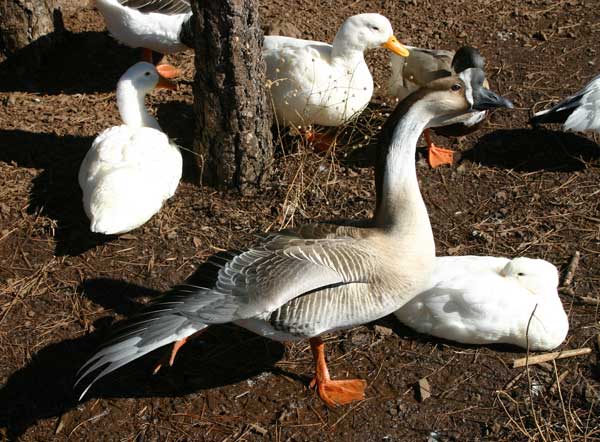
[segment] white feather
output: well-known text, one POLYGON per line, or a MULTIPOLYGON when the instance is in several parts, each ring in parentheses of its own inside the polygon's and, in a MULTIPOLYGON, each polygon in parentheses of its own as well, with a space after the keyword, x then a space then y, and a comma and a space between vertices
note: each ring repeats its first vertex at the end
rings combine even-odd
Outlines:
POLYGON ((436 265, 430 281, 430 289, 416 296, 395 313, 400 321, 420 332, 463 343, 475 344, 508 343, 535 350, 550 350, 561 344, 568 331, 568 319, 557 292, 558 280, 558 270, 549 262, 537 259, 519 258, 512 260, 496 257, 462 256, 462 257, 436 257, 436 265))

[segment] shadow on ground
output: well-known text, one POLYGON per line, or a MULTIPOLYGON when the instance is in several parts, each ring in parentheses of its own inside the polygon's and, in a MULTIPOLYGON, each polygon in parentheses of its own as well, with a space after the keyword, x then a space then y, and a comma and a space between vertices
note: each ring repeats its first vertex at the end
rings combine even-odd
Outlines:
POLYGON ((156 104, 157 114, 157 119, 165 133, 167 133, 171 140, 180 146, 183 159, 183 167, 182 180, 194 184, 198 184, 200 174, 198 166, 197 156, 193 150, 194 129, 195 125, 193 107, 191 104, 181 101, 171 101, 156 104))
MULTIPOLYGON (((232 325, 211 326, 199 339, 192 340, 182 348, 173 367, 165 369, 153 376, 152 371, 167 350, 163 347, 115 372, 93 386, 83 401, 89 400, 94 397, 175 397, 240 382, 266 371, 281 372, 274 364, 283 357, 284 351, 283 345, 258 336, 232 325)), ((36 353, 29 364, 14 373, 0 391, 0 427, 6 427, 9 440, 15 440, 29 428, 42 419, 61 416, 78 405, 77 396, 83 391, 80 385, 74 391, 73 386, 78 370, 107 336, 112 322, 111 317, 104 317, 94 323, 95 333, 49 345, 36 353)), ((83 294, 106 308, 113 309, 119 313, 130 314, 141 306, 135 299, 144 296, 158 296, 158 292, 123 282, 106 279, 95 279, 84 282, 83 294)))
POLYGON ((63 32, 52 46, 43 43, 45 39, 54 39, 51 35, 34 42, 22 49, 0 64, 0 91, 4 92, 19 91, 45 94, 109 92, 113 90, 117 81, 124 71, 141 58, 139 51, 120 45, 105 32, 89 32, 75 33, 63 32))
POLYGON ((81 193, 77 178, 79 167, 82 160, 93 141, 92 137, 61 136, 45 133, 37 133, 18 130, 0 130, 0 161, 7 163, 16 163, 19 167, 43 169, 41 173, 34 178, 27 210, 30 214, 40 213, 56 221, 57 227, 55 234, 56 246, 55 255, 60 256, 69 255, 74 256, 112 239, 112 237, 96 234, 89 231, 89 222, 83 210, 81 193))
POLYGON ((585 169, 586 163, 600 158, 600 146, 586 138, 575 134, 561 131, 526 129, 497 130, 479 139, 472 149, 463 152, 462 158, 487 166, 524 171, 575 171, 585 169))

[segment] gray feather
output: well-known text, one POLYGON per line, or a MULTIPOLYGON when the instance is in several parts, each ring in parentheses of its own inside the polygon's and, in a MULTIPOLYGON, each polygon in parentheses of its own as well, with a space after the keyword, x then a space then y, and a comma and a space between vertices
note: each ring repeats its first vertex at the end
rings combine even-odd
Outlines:
POLYGON ((191 6, 189 0, 118 0, 121 5, 132 8, 144 13, 159 13, 167 15, 183 14, 191 12, 191 6))

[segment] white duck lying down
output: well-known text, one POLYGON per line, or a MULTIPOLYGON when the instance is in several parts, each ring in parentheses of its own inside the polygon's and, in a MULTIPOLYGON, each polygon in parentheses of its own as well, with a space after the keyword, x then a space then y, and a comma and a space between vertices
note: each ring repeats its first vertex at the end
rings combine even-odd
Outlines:
POLYGON ((436 257, 435 268, 430 281, 431 288, 413 298, 395 313, 400 321, 420 332, 467 344, 507 343, 534 350, 550 350, 561 344, 566 336, 569 328, 568 319, 558 295, 558 272, 555 266, 545 260, 520 257, 510 260, 506 258, 478 256, 436 257))
MULTIPOLYGON (((189 0, 95 0, 96 7, 103 16, 110 34, 118 41, 130 47, 144 49, 143 55, 144 61, 152 62, 152 52, 167 54, 178 52, 193 47, 194 22, 189 0)), ((179 71, 173 68, 169 73, 168 79, 177 75, 179 71)))
POLYGON ((162 297, 116 329, 111 338, 81 368, 76 385, 83 383, 83 396, 94 382, 126 364, 160 347, 173 343, 170 364, 187 338, 211 325, 230 322, 277 341, 309 339, 315 362, 315 376, 311 385, 316 387, 321 398, 329 405, 343 404, 364 398, 365 382, 359 379, 331 380, 326 362, 322 334, 366 323, 391 313, 426 288, 434 262, 435 247, 428 215, 419 188, 415 166, 416 145, 421 132, 433 119, 504 105, 504 100, 488 90, 480 90, 480 82, 475 80, 484 74, 478 70, 467 70, 459 76, 441 79, 416 92, 401 103, 384 126, 379 149, 376 169, 377 185, 377 205, 374 217, 366 227, 341 226, 333 224, 306 225, 294 232, 286 231, 267 235, 251 248, 210 260, 218 268, 215 279, 207 277, 204 286, 183 286, 162 297))
POLYGON ((600 74, 591 81, 581 90, 574 95, 560 102, 549 109, 535 113, 529 122, 534 126, 549 123, 559 123, 563 124, 563 130, 568 131, 576 131, 580 132, 593 131, 600 133, 600 74))
POLYGON ((158 123, 145 109, 144 98, 154 88, 175 88, 174 84, 161 77, 153 65, 145 62, 140 62, 128 69, 117 84, 117 102, 123 125, 106 129, 97 136, 82 162, 79 172, 79 183, 83 192, 83 205, 90 222, 90 231, 105 234, 119 234, 135 229, 148 221, 175 192, 182 174, 182 158, 178 147, 169 141, 167 135, 162 132, 158 123))
POLYGON ((408 56, 408 51, 395 39, 390 21, 380 14, 369 13, 351 16, 342 24, 331 45, 326 43, 281 36, 266 36, 264 40, 263 53, 267 67, 267 78, 270 82, 271 94, 278 120, 282 124, 300 126, 315 124, 326 126, 339 126, 359 114, 369 104, 373 91, 373 79, 364 59, 364 50, 383 46, 401 56, 408 56))

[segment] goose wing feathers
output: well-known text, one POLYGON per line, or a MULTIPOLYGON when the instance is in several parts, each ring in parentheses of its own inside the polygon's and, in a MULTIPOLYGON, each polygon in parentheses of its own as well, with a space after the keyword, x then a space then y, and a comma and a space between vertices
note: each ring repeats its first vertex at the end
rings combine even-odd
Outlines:
POLYGON ((167 15, 184 14, 191 12, 191 6, 189 0, 119 0, 119 3, 123 6, 138 10, 139 11, 145 13, 158 13, 167 15))

